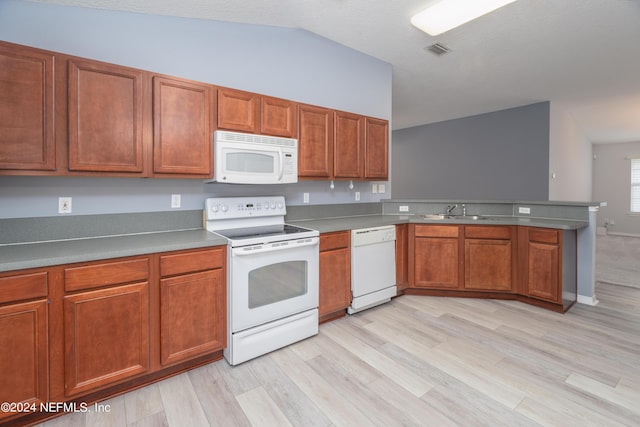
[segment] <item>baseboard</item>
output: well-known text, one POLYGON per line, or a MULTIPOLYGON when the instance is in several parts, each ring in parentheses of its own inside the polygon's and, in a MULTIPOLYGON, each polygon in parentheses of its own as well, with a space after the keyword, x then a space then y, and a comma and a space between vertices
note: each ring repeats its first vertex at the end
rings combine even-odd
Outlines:
POLYGON ((596 296, 596 295, 591 296, 577 295, 577 302, 583 304, 593 306, 597 305, 599 302, 596 296))

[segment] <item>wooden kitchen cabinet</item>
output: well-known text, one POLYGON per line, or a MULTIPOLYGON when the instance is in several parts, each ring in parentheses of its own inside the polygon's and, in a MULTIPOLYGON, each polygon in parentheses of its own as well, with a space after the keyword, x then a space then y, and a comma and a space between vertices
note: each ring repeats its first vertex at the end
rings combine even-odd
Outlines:
MULTIPOLYGON (((49 383, 48 310, 47 296, 48 286, 48 272, 40 269, 35 271, 0 275, 0 350, 0 402, 34 405, 38 407, 40 403, 49 401, 49 383)), ((9 418, 16 417, 16 413, 0 411, 0 423, 9 418)))
POLYGON ((365 120, 365 143, 364 166, 364 179, 377 179, 384 180, 388 179, 389 146, 388 139, 389 134, 388 121, 384 120, 367 117, 365 120))
POLYGON ((177 363, 226 348, 226 303, 226 247, 160 255, 160 358, 163 366, 177 363))
POLYGON ((319 107, 301 104, 298 108, 299 125, 298 146, 298 174, 299 178, 312 178, 329 179, 333 178, 334 136, 334 114, 333 110, 319 107))
POLYGON ((471 290, 502 291, 512 291, 515 280, 516 264, 516 247, 514 240, 516 233, 514 226, 475 226, 465 226, 465 238, 464 242, 465 248, 464 288, 471 290))
POLYGON ((215 93, 215 89, 211 85, 165 76, 153 76, 153 171, 156 176, 166 175, 170 176, 185 175, 191 177, 211 177, 213 172, 212 165, 213 158, 212 151, 212 129, 215 93))
POLYGON ((398 294, 402 294, 403 292, 409 285, 408 261, 409 257, 408 253, 409 237, 409 224, 400 224, 395 226, 396 230, 396 283, 398 294))
POLYGON ((54 57, 52 53, 26 47, 0 42, 0 174, 26 174, 30 171, 37 173, 56 170, 56 144, 54 132, 54 57))
POLYGON ((219 129, 259 134, 287 137, 295 137, 297 133, 297 110, 295 102, 287 100, 265 96, 254 93, 227 88, 218 88, 218 119, 217 124, 219 129))
POLYGON ((563 235, 560 230, 528 227, 520 227, 519 234, 521 265, 521 293, 528 296, 549 301, 555 303, 562 303, 562 239, 563 235))
POLYGON ((150 91, 147 87, 148 73, 140 70, 88 60, 70 59, 68 65, 68 169, 73 172, 94 172, 127 174, 133 176, 142 176, 147 175, 145 145, 143 138, 145 122, 145 107, 151 106, 150 91))
POLYGON ((459 289, 461 285, 461 271, 463 267, 462 260, 463 253, 461 249, 460 227, 456 225, 416 225, 410 224, 410 231, 413 227, 412 238, 412 251, 414 255, 410 257, 409 270, 409 277, 410 287, 415 288, 450 289, 459 289))
POLYGON ((150 368, 150 316, 149 303, 150 289, 148 256, 131 259, 89 263, 85 265, 68 267, 64 271, 66 293, 63 299, 64 368, 65 396, 72 397, 105 388, 114 384, 148 372, 150 368))
POLYGON ((335 113, 334 162, 334 174, 335 178, 350 178, 357 179, 363 176, 364 145, 365 131, 365 117, 355 114, 337 111, 335 113))
POLYGON ((350 231, 345 231, 330 233, 324 233, 320 235, 319 276, 319 316, 321 322, 343 316, 351 302, 351 274, 350 231))

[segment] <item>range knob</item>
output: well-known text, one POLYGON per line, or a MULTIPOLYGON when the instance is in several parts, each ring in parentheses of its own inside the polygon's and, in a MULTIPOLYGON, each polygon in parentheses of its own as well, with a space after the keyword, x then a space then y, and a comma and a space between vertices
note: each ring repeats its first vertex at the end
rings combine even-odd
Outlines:
POLYGON ((228 210, 228 206, 226 204, 222 204, 221 207, 222 212, 227 212, 228 210))
POLYGON ((277 205, 278 209, 282 209, 284 206, 283 202, 278 202, 277 205))
POLYGON ((213 205, 211 206, 211 210, 213 213, 217 213, 219 209, 218 205, 213 205))
MULTIPOLYGON (((276 204, 275 202, 272 202, 270 203, 271 209, 276 209, 276 204)), ((280 209, 279 203, 278 206, 280 209)))

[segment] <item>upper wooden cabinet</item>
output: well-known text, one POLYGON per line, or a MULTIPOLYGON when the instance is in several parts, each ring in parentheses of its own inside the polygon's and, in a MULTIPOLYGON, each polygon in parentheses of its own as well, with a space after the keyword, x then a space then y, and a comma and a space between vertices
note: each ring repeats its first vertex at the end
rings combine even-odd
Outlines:
POLYGON ((144 115, 143 111, 145 103, 149 103, 148 93, 145 89, 145 71, 92 61, 76 60, 69 60, 68 75, 68 108, 69 170, 88 172, 113 172, 145 175, 145 154, 143 138, 144 115))
POLYGON ((54 171, 56 167, 56 160, 54 126, 54 56, 50 53, 29 48, 0 43, 0 170, 37 171, 54 171))
POLYGON ((297 133, 297 116, 296 103, 287 100, 264 96, 254 93, 226 88, 218 88, 218 128, 223 129, 243 132, 286 137, 295 137, 297 133))
POLYGON ((297 104, 292 101, 265 96, 261 96, 261 126, 260 133, 277 136, 293 138, 297 136, 297 104))
POLYGON ((364 145, 365 135, 365 117, 355 114, 337 111, 335 114, 334 173, 335 178, 349 178, 356 179, 363 176, 364 145))
POLYGON ((299 145, 298 158, 298 176, 301 178, 333 178, 334 122, 334 111, 329 109, 307 105, 298 105, 299 130, 298 141, 299 145))
POLYGON ((214 107, 212 99, 215 89, 210 85, 173 78, 160 76, 153 76, 153 174, 189 175, 207 177, 212 175, 212 128, 214 107))
POLYGON ((388 121, 366 117, 365 122, 365 145, 364 168, 364 179, 387 179, 388 177, 389 144, 388 139, 389 132, 388 121))

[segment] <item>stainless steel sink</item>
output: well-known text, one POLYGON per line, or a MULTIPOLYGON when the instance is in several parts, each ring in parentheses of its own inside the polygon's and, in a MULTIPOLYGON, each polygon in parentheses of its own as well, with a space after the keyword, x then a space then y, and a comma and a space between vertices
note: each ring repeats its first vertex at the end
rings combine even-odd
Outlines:
POLYGON ((471 220, 471 221, 488 219, 487 217, 479 215, 458 215, 436 214, 422 214, 423 219, 430 220, 471 220))
POLYGON ((450 219, 454 218, 450 215, 444 214, 424 214, 423 217, 424 219, 429 220, 441 220, 450 219))
POLYGON ((479 215, 456 215, 452 217, 452 219, 465 220, 481 220, 486 219, 486 217, 479 215))

